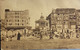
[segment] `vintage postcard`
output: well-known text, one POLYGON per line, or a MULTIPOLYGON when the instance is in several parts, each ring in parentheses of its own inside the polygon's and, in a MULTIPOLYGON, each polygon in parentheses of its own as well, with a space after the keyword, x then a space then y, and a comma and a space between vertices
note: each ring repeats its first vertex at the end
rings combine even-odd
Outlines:
POLYGON ((20 50, 37 49, 80 49, 80 0, 0 0, 0 35, 1 39, 0 37, 1 45, 1 50, 20 50))

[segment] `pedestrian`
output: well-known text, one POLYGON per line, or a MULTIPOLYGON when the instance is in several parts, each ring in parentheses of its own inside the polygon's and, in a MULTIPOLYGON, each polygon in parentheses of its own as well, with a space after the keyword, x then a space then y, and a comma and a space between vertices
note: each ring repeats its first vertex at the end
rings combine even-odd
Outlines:
POLYGON ((39 32, 40 36, 40 41, 42 38, 42 32, 43 31, 39 32))
POLYGON ((49 35, 50 38, 48 39, 53 39, 53 35, 51 31, 50 33, 50 37, 49 35))
POLYGON ((76 34, 76 38, 79 38, 79 34, 76 34))
POLYGON ((18 33, 17 38, 17 40, 20 40, 21 35, 22 34, 18 33))

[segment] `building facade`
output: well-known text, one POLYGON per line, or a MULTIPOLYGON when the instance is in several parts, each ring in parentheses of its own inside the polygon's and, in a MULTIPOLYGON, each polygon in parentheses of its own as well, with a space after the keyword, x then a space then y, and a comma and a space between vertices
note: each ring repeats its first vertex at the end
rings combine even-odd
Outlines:
POLYGON ((12 29, 25 28, 28 26, 29 26, 30 22, 29 24, 30 21, 29 12, 28 10, 20 11, 10 11, 9 9, 5 9, 5 24, 6 22, 5 28, 8 29, 12 29))
POLYGON ((44 20, 44 17, 41 15, 40 19, 36 21, 35 22, 35 27, 36 29, 40 29, 40 31, 44 31, 44 32, 48 30, 48 22, 45 18, 44 20))
POLYGON ((20 11, 12 11, 8 9, 5 9, 5 24, 6 34, 7 36, 11 36, 18 33, 18 32, 23 35, 27 34, 28 30, 29 25, 30 27, 30 22, 29 11, 28 10, 20 11))
POLYGON ((79 19, 78 13, 76 9, 72 8, 59 8, 52 10, 52 11, 47 18, 48 22, 49 20, 49 25, 50 29, 52 29, 58 32, 69 32, 70 31, 75 33, 77 29, 77 23, 79 22, 78 18, 79 19))

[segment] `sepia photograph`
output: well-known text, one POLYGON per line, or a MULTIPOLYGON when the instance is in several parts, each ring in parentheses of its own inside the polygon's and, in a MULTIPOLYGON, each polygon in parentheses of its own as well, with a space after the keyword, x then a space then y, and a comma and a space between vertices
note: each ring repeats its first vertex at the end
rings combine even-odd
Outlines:
POLYGON ((61 49, 65 50, 70 49, 80 49, 80 0, 0 0, 0 40, 1 44, 0 49, 3 50, 30 50, 34 49, 35 50, 37 49, 48 50, 46 49, 50 50, 50 49, 54 50, 61 49))

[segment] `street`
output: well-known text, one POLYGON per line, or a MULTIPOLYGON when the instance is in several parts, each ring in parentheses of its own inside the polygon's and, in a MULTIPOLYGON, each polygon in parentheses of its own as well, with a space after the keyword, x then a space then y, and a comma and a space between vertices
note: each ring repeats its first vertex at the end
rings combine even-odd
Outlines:
POLYGON ((18 41, 19 40, 7 41, 2 41, 1 44, 1 48, 5 50, 6 48, 6 50, 11 49, 76 49, 80 48, 80 37, 79 39, 75 38, 77 39, 46 39, 38 40, 40 39, 35 39, 31 38, 33 39, 25 39, 18 41))

